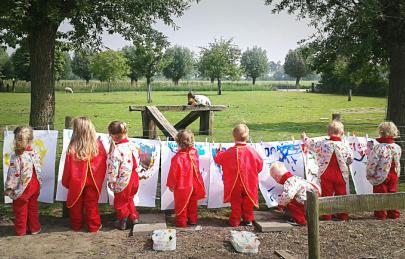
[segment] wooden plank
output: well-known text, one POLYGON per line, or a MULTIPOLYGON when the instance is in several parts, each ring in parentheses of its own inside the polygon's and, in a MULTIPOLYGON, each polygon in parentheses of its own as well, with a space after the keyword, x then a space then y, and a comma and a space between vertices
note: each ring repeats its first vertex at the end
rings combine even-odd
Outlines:
POLYGON ((405 195, 404 191, 399 193, 379 193, 373 194, 353 195, 326 197, 319 198, 319 211, 320 215, 340 213, 345 212, 349 213, 371 211, 380 210, 401 209, 405 209, 405 195))
POLYGON ((298 257, 296 257, 293 255, 292 255, 286 251, 284 250, 275 250, 274 253, 275 254, 281 258, 284 259, 295 259, 298 257))
MULTIPOLYGON (((154 106, 161 111, 171 111, 175 112, 188 111, 222 111, 224 110, 228 107, 223 105, 204 106, 200 106, 182 105, 163 105, 159 106, 154 106)), ((129 106, 129 111, 145 111, 148 106, 129 106)))
POLYGON ((155 230, 161 229, 165 229, 167 228, 165 215, 163 214, 141 214, 140 217, 140 221, 139 223, 134 225, 132 231, 133 235, 137 234, 141 234, 145 233, 150 234, 155 230))
POLYGON ((159 110, 157 107, 153 106, 147 106, 146 109, 150 117, 155 123, 159 129, 163 132, 165 136, 175 139, 176 135, 177 135, 177 131, 174 127, 164 116, 159 110))
POLYGON ((200 112, 194 111, 192 111, 188 114, 181 120, 176 124, 174 126, 177 130, 184 129, 200 117, 200 112))
POLYGON ((155 139, 157 135, 156 129, 156 125, 154 121, 152 119, 148 111, 147 112, 146 110, 141 112, 142 119, 143 135, 144 138, 153 139, 155 139))
POLYGON ((320 253, 319 230, 319 203, 318 198, 316 193, 307 190, 307 200, 305 204, 306 206, 306 211, 308 231, 308 246, 309 258, 314 259, 320 259, 320 253))
POLYGON ((258 231, 263 232, 285 232, 290 230, 294 227, 291 224, 287 223, 285 219, 283 217, 283 213, 281 213, 277 211, 254 211, 254 215, 255 219, 253 223, 258 231))
POLYGON ((212 111, 205 111, 200 113, 200 123, 199 134, 202 135, 211 135, 213 131, 214 112, 212 111))

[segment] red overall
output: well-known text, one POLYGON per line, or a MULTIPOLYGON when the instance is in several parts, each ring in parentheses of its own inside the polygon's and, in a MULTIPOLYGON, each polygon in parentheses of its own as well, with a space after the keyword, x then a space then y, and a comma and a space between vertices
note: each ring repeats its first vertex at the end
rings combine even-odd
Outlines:
POLYGON ((263 161, 254 149, 250 148, 245 144, 237 144, 224 152, 218 152, 213 161, 222 166, 224 182, 224 202, 231 202, 231 213, 229 219, 229 224, 234 227, 240 225, 241 216, 245 222, 250 222, 254 220, 253 207, 254 206, 258 208, 258 175, 262 169, 263 161))
POLYGON ((70 214, 71 228, 76 231, 80 230, 82 226, 84 216, 89 232, 96 232, 100 229, 101 225, 100 217, 98 209, 98 202, 105 176, 106 172, 106 153, 102 143, 98 140, 98 155, 90 160, 77 160, 72 153, 67 153, 62 181, 62 185, 68 189, 66 205, 69 209, 70 214))
POLYGON ((166 186, 172 190, 173 190, 174 198, 174 204, 176 216, 176 227, 187 227, 187 219, 189 224, 196 224, 197 220, 198 200, 205 199, 205 189, 203 180, 199 170, 198 151, 193 148, 179 151, 172 159, 166 186))
POLYGON ((129 218, 129 220, 134 221, 135 219, 139 219, 139 215, 136 209, 134 202, 134 198, 138 190, 139 184, 139 179, 138 174, 136 171, 137 165, 136 160, 132 155, 133 164, 133 168, 129 182, 125 189, 122 191, 114 194, 114 208, 116 212, 117 218, 119 220, 124 220, 125 218, 129 218))
POLYGON ((27 228, 32 233, 40 231, 41 226, 39 222, 38 209, 38 202, 37 200, 40 193, 40 184, 38 180, 34 167, 32 177, 29 183, 22 194, 19 198, 13 201, 12 206, 14 214, 15 231, 17 236, 22 236, 26 234, 27 228))
MULTIPOLYGON (((396 193, 397 191, 398 177, 395 167, 395 163, 391 163, 390 171, 389 172, 385 181, 379 185, 373 186, 373 193, 396 193)), ((375 217, 382 220, 387 218, 386 217, 393 219, 396 219, 400 217, 400 211, 398 210, 389 210, 387 214, 387 211, 375 211, 374 213, 375 217)), ((388 143, 390 144, 395 142, 392 138, 379 138, 376 140, 380 143, 388 143)))

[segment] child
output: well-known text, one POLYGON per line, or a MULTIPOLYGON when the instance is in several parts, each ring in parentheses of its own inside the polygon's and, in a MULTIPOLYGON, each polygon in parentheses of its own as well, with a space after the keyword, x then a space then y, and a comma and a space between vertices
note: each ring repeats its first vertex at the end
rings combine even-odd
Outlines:
POLYGON ((263 166, 263 160, 253 148, 247 146, 246 142, 249 140, 249 128, 244 124, 240 124, 233 129, 233 134, 235 145, 226 151, 218 152, 214 160, 214 162, 222 166, 224 185, 224 202, 231 202, 231 213, 229 219, 229 224, 234 227, 239 226, 242 218, 245 224, 251 226, 254 219, 253 206, 258 207, 258 175, 261 171, 263 166))
POLYGON ((196 225, 198 218, 198 200, 204 199, 206 197, 204 183, 199 168, 198 152, 194 147, 194 136, 192 132, 188 130, 182 130, 177 133, 176 140, 179 150, 172 159, 166 185, 174 195, 174 203, 176 218, 176 226, 182 228, 187 227, 187 219, 189 225, 196 225))
POLYGON ((135 208, 134 197, 138 191, 139 181, 138 174, 136 170, 137 166, 135 149, 127 139, 127 129, 125 123, 118 121, 112 121, 108 127, 108 131, 111 137, 111 147, 108 155, 107 172, 108 186, 114 193, 114 206, 117 216, 116 227, 122 230, 126 229, 128 219, 134 224, 138 223, 139 215, 135 208))
POLYGON ((78 117, 73 120, 73 134, 67 152, 62 180, 62 185, 68 189, 66 205, 69 208, 71 227, 74 231, 79 231, 82 226, 84 217, 89 232, 94 233, 101 229, 101 222, 98 207, 98 202, 106 172, 106 152, 101 141, 97 140, 95 127, 89 119, 85 117, 78 117))
POLYGON ((193 93, 189 92, 188 95, 188 105, 196 106, 200 105, 207 106, 211 106, 211 102, 207 96, 201 95, 194 95, 193 93))
POLYGON ((39 222, 38 209, 38 202, 37 200, 40 193, 41 177, 41 172, 40 157, 31 147, 33 136, 33 132, 32 128, 25 126, 19 126, 14 131, 14 148, 15 154, 12 155, 10 159, 10 163, 5 184, 5 196, 9 196, 13 201, 12 207, 14 214, 15 231, 17 236, 21 236, 25 235, 28 228, 32 235, 38 234, 41 230, 41 226, 39 222))
POLYGON ((271 165, 270 170, 270 174, 275 181, 280 184, 283 185, 284 189, 279 201, 279 209, 283 211, 286 206, 292 219, 296 224, 301 225, 306 225, 307 223, 305 215, 304 203, 307 199, 306 194, 307 191, 311 191, 317 193, 318 197, 320 194, 320 188, 314 184, 309 182, 301 177, 292 175, 286 168, 283 163, 276 162, 271 165))
MULTIPOLYGON (((301 137, 305 146, 310 150, 316 153, 316 157, 319 170, 322 193, 322 197, 329 196, 338 196, 347 194, 346 188, 349 178, 349 169, 348 165, 352 163, 353 159, 353 152, 348 144, 343 142, 341 138, 344 133, 344 127, 342 123, 338 121, 333 121, 328 126, 328 131, 329 139, 315 142, 315 141, 308 138, 305 133, 302 133, 301 137)), ((341 213, 337 215, 339 220, 348 220, 349 217, 347 213, 341 213)), ((324 215, 323 220, 332 220, 332 215, 324 215)))
MULTIPOLYGON (((373 186, 373 193, 395 193, 397 190, 397 185, 400 172, 401 147, 394 143, 394 138, 398 136, 398 130, 395 124, 391 122, 383 122, 378 126, 380 138, 376 139, 378 143, 369 152, 367 168, 367 179, 373 186)), ((385 211, 375 211, 374 214, 377 219, 384 220, 386 217, 396 219, 400 217, 400 210, 389 210, 388 213, 385 211)))

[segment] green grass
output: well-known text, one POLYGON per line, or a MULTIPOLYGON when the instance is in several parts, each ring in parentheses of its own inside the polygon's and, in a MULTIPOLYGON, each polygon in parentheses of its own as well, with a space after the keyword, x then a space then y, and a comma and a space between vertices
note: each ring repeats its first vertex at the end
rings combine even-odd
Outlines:
MULTIPOLYGON (((383 98, 361 97, 354 96, 352 101, 348 102, 346 96, 290 92, 260 91, 236 91, 232 92, 224 91, 222 96, 217 96, 215 91, 198 92, 209 96, 213 104, 221 104, 230 106, 226 111, 215 113, 214 134, 210 136, 197 136, 197 141, 203 141, 228 142, 232 142, 231 131, 234 125, 241 122, 247 123, 251 131, 251 136, 254 142, 297 139, 303 130, 311 136, 325 135, 326 125, 330 120, 332 112, 340 112, 347 131, 354 132, 358 135, 370 134, 370 137, 376 136, 376 126, 383 120, 387 101, 383 98)), ((140 112, 128 112, 128 105, 146 105, 146 92, 131 92, 93 93, 81 93, 67 94, 60 92, 56 92, 56 106, 55 127, 58 131, 64 129, 64 116, 88 116, 95 123, 98 132, 106 132, 107 124, 113 120, 121 120, 128 123, 130 136, 141 136, 142 132, 140 112)), ((17 125, 27 124, 29 119, 30 99, 29 93, 0 93, 0 128, 3 129, 0 134, 0 139, 3 140, 3 131, 7 125, 10 131, 17 125)), ((185 104, 187 91, 167 92, 160 91, 152 93, 153 105, 174 105, 185 104)), ((187 113, 179 112, 164 112, 165 116, 174 124, 182 118, 187 113)), ((0 204, 0 212, 9 213, 9 209, 0 204)), ((198 131, 198 120, 191 127, 194 131, 198 131)), ((60 153, 61 140, 60 139, 58 153, 60 153)), ((53 207, 46 207, 53 212, 53 207)), ((159 131, 160 137, 164 139, 163 135, 159 131)), ((405 185, 399 188, 404 191, 405 185)), ((0 199, 2 199, 2 191, 0 191, 0 199)), ((2 141, 0 146, 2 150, 2 141)))

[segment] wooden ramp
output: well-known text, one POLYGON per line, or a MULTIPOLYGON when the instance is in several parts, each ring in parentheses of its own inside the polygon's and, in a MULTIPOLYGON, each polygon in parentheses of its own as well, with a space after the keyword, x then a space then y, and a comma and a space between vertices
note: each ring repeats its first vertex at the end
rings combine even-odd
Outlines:
POLYGON ((176 129, 164 116, 159 110, 156 106, 146 106, 146 110, 150 115, 151 119, 154 121, 157 126, 164 134, 166 136, 170 138, 175 139, 176 136, 178 131, 176 129))

